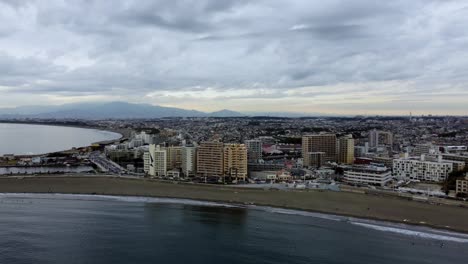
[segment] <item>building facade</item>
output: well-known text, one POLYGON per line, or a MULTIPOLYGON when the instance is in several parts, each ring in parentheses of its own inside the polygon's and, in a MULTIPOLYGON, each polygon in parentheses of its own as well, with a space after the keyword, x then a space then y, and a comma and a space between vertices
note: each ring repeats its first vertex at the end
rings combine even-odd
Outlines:
POLYGON ((262 151, 263 151, 262 147, 263 145, 261 140, 246 140, 245 143, 246 146, 248 151, 248 161, 251 162, 258 162, 258 160, 262 159, 262 151))
POLYGON ((406 180, 416 180, 434 182, 441 182, 447 179, 449 173, 453 171, 453 163, 448 161, 444 161, 440 158, 439 160, 435 161, 428 161, 423 158, 419 159, 413 158, 401 158, 393 160, 393 172, 395 176, 399 179, 406 180))
POLYGON ((302 137, 302 153, 304 160, 304 166, 310 166, 311 162, 308 153, 313 152, 325 152, 324 162, 332 162, 336 161, 337 155, 336 156, 337 148, 336 146, 337 144, 336 134, 315 134, 313 135, 306 135, 302 137))
POLYGON ((167 149, 167 169, 169 170, 180 169, 182 164, 182 147, 180 146, 171 146, 165 149, 167 149))
POLYGON ((149 144, 149 151, 144 154, 144 172, 151 176, 157 176, 161 177, 166 176, 167 168, 167 153, 166 149, 162 148, 158 145, 151 144, 150 146, 149 144))
POLYGON ((224 144, 221 142, 211 141, 213 142, 202 142, 198 148, 196 157, 197 161, 197 175, 204 176, 223 176, 224 172, 224 158, 223 160, 224 152, 224 144))
POLYGON ((372 148, 376 148, 379 144, 379 131, 375 129, 369 131, 369 147, 372 148))
POLYGON ((392 173, 387 167, 383 166, 371 165, 366 166, 354 166, 351 168, 345 170, 343 178, 345 182, 357 184, 364 184, 384 186, 392 180, 392 173))
POLYGON ((351 134, 338 139, 337 146, 337 160, 339 163, 346 164, 353 164, 354 160, 354 140, 351 134))
POLYGON ((467 176, 463 179, 458 179, 456 182, 456 193, 459 194, 468 195, 468 176, 467 176))
POLYGON ((304 160, 307 160, 307 165, 303 164, 307 167, 310 167, 317 168, 317 169, 321 167, 325 164, 325 152, 309 152, 305 155, 307 155, 307 159, 304 155, 304 160))
POLYGON ((248 168, 248 161, 247 157, 248 153, 246 146, 243 144, 225 144, 224 149, 224 175, 237 179, 241 179, 245 180, 247 178, 248 168))
POLYGON ((196 174, 196 147, 192 146, 186 146, 182 147, 182 160, 181 164, 182 172, 183 173, 185 177, 189 177, 197 175, 196 174))

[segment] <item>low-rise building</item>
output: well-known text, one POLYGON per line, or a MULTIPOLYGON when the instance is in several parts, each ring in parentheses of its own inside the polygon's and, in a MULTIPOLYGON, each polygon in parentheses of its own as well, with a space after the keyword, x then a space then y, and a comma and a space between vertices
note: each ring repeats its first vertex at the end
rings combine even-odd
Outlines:
POLYGON ((408 157, 393 160, 393 172, 395 176, 399 179, 406 180, 416 180, 434 182, 441 182, 447 179, 449 173, 454 170, 454 161, 444 161, 440 155, 437 160, 426 160, 424 154, 420 157, 422 158, 408 157))
POLYGON ((303 159, 305 160, 309 163, 305 164, 303 164, 307 167, 311 167, 318 168, 322 167, 325 163, 325 157, 326 153, 324 152, 309 152, 305 154, 304 157, 307 156, 307 157, 303 159))
POLYGON ((387 167, 376 164, 372 164, 367 166, 354 166, 344 171, 344 176, 343 178, 345 182, 359 184, 379 185, 382 186, 386 185, 388 182, 392 180, 392 176, 391 172, 387 167))
POLYGON ((468 177, 467 175, 464 179, 460 179, 456 181, 456 192, 457 194, 461 194, 468 195, 468 177))

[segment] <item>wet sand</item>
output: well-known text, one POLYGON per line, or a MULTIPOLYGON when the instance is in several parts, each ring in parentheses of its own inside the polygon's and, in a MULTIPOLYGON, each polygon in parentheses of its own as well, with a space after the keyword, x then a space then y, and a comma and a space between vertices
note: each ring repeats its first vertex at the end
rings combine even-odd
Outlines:
POLYGON ((161 197, 181 198, 232 203, 261 205, 326 213, 372 219, 422 225, 468 233, 468 208, 448 205, 437 205, 403 199, 395 197, 379 196, 353 193, 312 190, 292 191, 281 191, 244 188, 236 188, 224 186, 174 183, 137 179, 130 179, 106 177, 77 177, 66 176, 60 177, 0 178, 0 193, 55 193, 115 195, 161 197))

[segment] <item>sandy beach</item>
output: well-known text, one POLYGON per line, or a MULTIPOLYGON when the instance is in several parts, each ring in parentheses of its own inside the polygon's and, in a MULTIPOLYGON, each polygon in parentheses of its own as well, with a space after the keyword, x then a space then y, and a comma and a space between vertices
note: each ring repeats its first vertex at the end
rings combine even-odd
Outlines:
POLYGON ((115 195, 161 197, 181 198, 242 204, 251 204, 303 210, 372 219, 421 225, 468 233, 468 208, 464 207, 445 205, 438 205, 406 200, 400 198, 343 192, 321 191, 316 190, 288 191, 281 191, 245 188, 236 188, 224 186, 187 184, 162 182, 149 180, 106 177, 78 177, 65 176, 61 177, 35 177, 13 178, 0 178, 0 193, 51 193, 115 195))

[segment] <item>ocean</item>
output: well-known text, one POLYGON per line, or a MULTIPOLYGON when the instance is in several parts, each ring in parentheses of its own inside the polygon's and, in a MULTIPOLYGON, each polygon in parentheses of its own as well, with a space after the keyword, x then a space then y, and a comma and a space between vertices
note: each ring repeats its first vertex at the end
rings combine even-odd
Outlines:
POLYGON ((0 155, 9 154, 41 154, 66 150, 76 147, 84 147, 96 142, 111 140, 121 138, 120 134, 107 131, 70 127, 51 126, 41 125, 15 124, 0 123, 0 155))
POLYGON ((468 235, 420 227, 291 210, 252 206, 240 207, 224 204, 177 199, 86 195, 44 194, 0 194, 0 263, 18 264, 29 263, 199 263, 207 264, 214 263, 389 263, 465 263, 468 255, 468 235))

